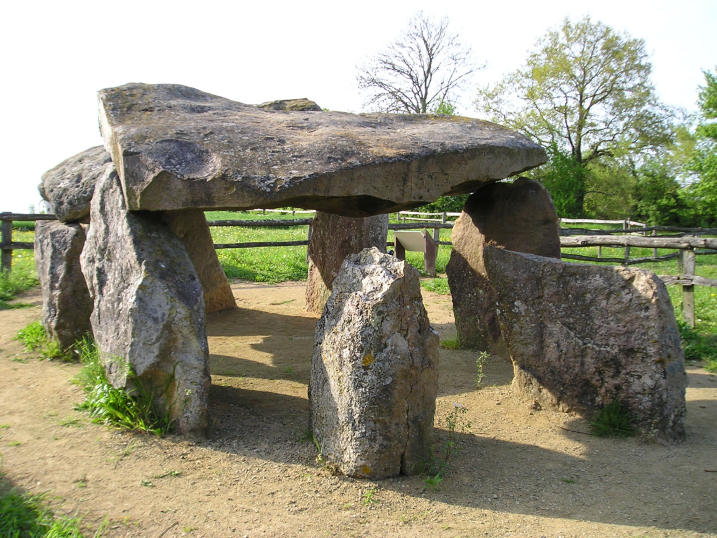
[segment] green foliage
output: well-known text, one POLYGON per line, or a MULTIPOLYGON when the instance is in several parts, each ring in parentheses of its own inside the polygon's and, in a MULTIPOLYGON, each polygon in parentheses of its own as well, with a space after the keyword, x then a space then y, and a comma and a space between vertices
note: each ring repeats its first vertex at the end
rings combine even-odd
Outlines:
POLYGON ((676 225, 689 226, 691 222, 688 203, 680 185, 665 163, 658 161, 650 161, 639 169, 634 196, 635 201, 632 212, 633 218, 655 225, 676 225))
POLYGON ((462 348, 461 347, 460 342, 456 339, 445 339, 440 341, 440 347, 444 349, 450 350, 454 350, 462 348))
POLYGON ((14 489, 7 490, 3 487, 0 493, 0 536, 11 538, 38 538, 42 537, 49 538, 81 538, 83 535, 80 528, 80 519, 64 517, 55 518, 50 510, 45 506, 43 496, 38 494, 33 496, 21 493, 14 489))
POLYGON ((490 357, 489 353, 485 351, 481 351, 478 355, 476 359, 476 374, 475 385, 477 389, 480 389, 484 376, 484 367, 486 363, 490 357))
POLYGON ((41 359, 57 359, 65 361, 75 361, 76 357, 71 348, 66 350, 61 349, 57 341, 50 339, 40 321, 36 321, 28 325, 18 332, 16 338, 23 343, 26 352, 38 352, 41 359))
MULTIPOLYGON (((13 267, 11 271, 0 271, 0 310, 5 309, 14 308, 27 305, 13 305, 9 302, 19 293, 40 284, 34 272, 34 264, 27 264, 14 263, 13 267)), ((18 260, 19 256, 14 256, 14 261, 18 260)))
POLYGON ((445 472, 451 459, 460 449, 458 438, 460 434, 469 432, 471 427, 471 422, 466 419, 467 408, 460 404, 454 402, 452 411, 448 415, 445 420, 445 426, 448 434, 438 450, 438 455, 425 465, 424 470, 425 474, 424 483, 427 489, 437 489, 443 479, 443 475, 445 472))
POLYGON ((695 329, 691 328, 684 322, 678 320, 678 326, 680 333, 683 350, 687 360, 699 361, 701 360, 705 362, 705 368, 710 371, 717 372, 717 334, 704 334, 695 329))
POLYGON ((537 172, 535 177, 544 185, 551 195, 558 215, 569 218, 579 218, 583 216, 583 203, 585 195, 587 168, 567 152, 561 150, 554 144, 548 149, 549 162, 537 172))
POLYGON ((363 493, 361 501, 364 506, 367 506, 372 504, 376 504, 380 502, 376 496, 376 488, 370 488, 363 493))
POLYGON ((442 99, 435 107, 431 112, 432 113, 438 115, 447 115, 451 116, 456 114, 456 106, 448 101, 442 99))
POLYGON ((416 211, 433 213, 452 212, 461 212, 469 195, 441 196, 435 201, 417 208, 416 211))
POLYGON ((426 289, 435 293, 446 295, 450 295, 450 287, 449 289, 447 278, 443 277, 444 278, 436 278, 421 280, 421 286, 426 289))
POLYGON ((87 411, 94 422, 108 424, 116 427, 162 435, 172 430, 173 424, 166 411, 158 409, 155 403, 155 392, 144 386, 139 377, 130 370, 128 374, 128 385, 133 387, 132 391, 114 388, 106 378, 105 370, 99 358, 99 352, 93 340, 85 339, 76 345, 83 367, 76 379, 77 384, 81 386, 85 393, 85 400, 75 408, 87 411))
POLYGON ((634 435, 635 430, 632 424, 632 419, 619 401, 620 400, 614 400, 598 411, 591 419, 590 424, 591 432, 595 435, 601 437, 628 437, 634 435))

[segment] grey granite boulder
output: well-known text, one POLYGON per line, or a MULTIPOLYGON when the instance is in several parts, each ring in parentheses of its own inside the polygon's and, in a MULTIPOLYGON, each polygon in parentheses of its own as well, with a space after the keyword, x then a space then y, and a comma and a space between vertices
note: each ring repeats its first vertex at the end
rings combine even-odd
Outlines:
POLYGON ((104 174, 113 167, 109 153, 101 146, 96 146, 88 149, 67 159, 43 174, 39 190, 42 197, 49 202, 52 210, 61 222, 69 222, 84 219, 89 215, 90 203, 96 182, 104 174))
POLYGON ((337 112, 270 110, 240 103, 181 85, 129 84, 99 91, 100 124, 105 144, 115 163, 130 210, 155 210, 229 208, 241 209, 297 206, 350 216, 369 216, 427 203, 444 194, 471 192, 483 183, 508 176, 544 163, 546 159, 544 150, 516 132, 488 122, 458 117, 386 114, 360 115, 337 112))
POLYGON ((438 361, 438 335, 430 326, 422 301, 417 271, 405 262, 372 248, 346 258, 333 284, 333 290, 317 326, 312 362, 309 396, 312 429, 325 459, 349 476, 379 478, 418 471, 429 460, 437 389, 438 361))
POLYGON ((388 225, 388 214, 362 218, 345 217, 327 213, 317 212, 313 220, 311 236, 308 247, 308 275, 305 294, 307 310, 314 313, 321 313, 332 289, 332 283, 338 272, 344 259, 350 254, 358 253, 365 248, 376 247, 382 252, 386 252, 388 225))
POLYGON ((453 247, 446 271, 451 292, 458 340, 462 346, 488 351, 496 355, 506 356, 505 348, 496 314, 496 293, 486 275, 483 260, 483 247, 489 243, 511 250, 556 258, 560 258, 559 221, 550 195, 540 183, 526 178, 519 178, 512 183, 498 182, 481 187, 467 199, 463 211, 451 231, 453 247))
POLYGON ((235 308, 236 304, 230 284, 218 259, 204 213, 200 210, 184 210, 163 212, 163 218, 169 228, 183 243, 191 259, 201 284, 207 313, 235 308))
POLYGON ((662 281, 653 273, 639 269, 566 263, 550 258, 512 252, 487 245, 483 250, 486 272, 497 293, 500 326, 514 367, 513 389, 520 395, 540 403, 574 410, 588 417, 617 399, 632 417, 639 432, 645 437, 671 441, 684 439, 686 375, 679 334, 668 294, 662 281))
POLYGON ((202 287, 184 246, 163 220, 161 213, 133 213, 127 211, 118 177, 113 170, 101 178, 96 187, 91 207, 91 224, 81 259, 82 269, 95 305, 90 321, 109 380, 116 387, 134 390, 136 383, 129 373, 131 368, 144 388, 152 392, 158 409, 175 421, 178 431, 189 436, 201 436, 207 425, 207 401, 210 382, 202 287))
POLYGON ((49 336, 57 341, 62 348, 66 349, 79 339, 91 332, 90 317, 93 306, 80 265, 80 256, 85 242, 86 234, 81 224, 66 224, 56 221, 37 221, 35 229, 35 243, 34 252, 37 272, 42 292, 42 323, 49 336))

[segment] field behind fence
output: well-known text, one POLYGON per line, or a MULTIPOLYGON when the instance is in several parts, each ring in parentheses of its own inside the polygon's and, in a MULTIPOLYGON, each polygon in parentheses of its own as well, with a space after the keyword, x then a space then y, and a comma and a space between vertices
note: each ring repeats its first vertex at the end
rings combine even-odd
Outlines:
MULTIPOLYGON (((632 265, 637 263, 661 276, 666 282, 678 319, 686 318, 687 326, 694 326, 717 347, 717 238, 717 230, 692 230, 648 226, 630 221, 592 221, 563 219, 561 231, 562 254, 564 259, 581 263, 598 263, 618 265, 632 265)), ((259 211, 251 212, 206 212, 220 262, 229 278, 273 283, 291 280, 305 280, 307 273, 306 247, 312 215, 306 211, 259 211)), ((418 214, 391 214, 388 244, 393 245, 395 228, 437 229, 440 242, 436 263, 439 278, 425 279, 421 285, 440 294, 449 292, 444 274, 451 250, 450 239, 452 223, 458 214, 418 214), (423 216, 423 221, 409 220, 423 216)), ((15 279, 36 282, 32 249, 34 222, 33 215, 19 215, 23 220, 8 219, 6 214, 1 214, 3 229, 3 266, 11 261, 15 279)), ((422 253, 406 252, 406 259, 425 276, 422 253)), ((52 218, 42 214, 43 219, 52 218)))

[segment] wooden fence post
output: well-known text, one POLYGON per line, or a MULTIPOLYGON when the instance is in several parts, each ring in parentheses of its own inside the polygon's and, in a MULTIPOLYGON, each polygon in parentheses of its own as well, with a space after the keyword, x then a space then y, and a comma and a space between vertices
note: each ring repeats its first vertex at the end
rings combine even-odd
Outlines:
POLYGON ((0 215, 0 217, 3 217, 1 229, 1 242, 3 247, 1 257, 1 269, 8 272, 11 270, 12 260, 12 251, 11 247, 12 237, 12 221, 9 216, 9 214, 0 215))
MULTIPOLYGON (((424 268, 428 275, 432 277, 436 277, 436 263, 438 244, 424 228, 425 247, 424 248, 424 268)), ((434 234, 439 230, 435 227, 434 234)))
MULTIPOLYGON (((658 255, 658 250, 657 248, 653 248, 653 257, 657 257, 658 255)), ((652 235, 653 237, 657 235, 656 232, 657 231, 653 229, 652 231, 652 235)))
MULTIPOLYGON (((683 285, 682 290, 683 318, 690 328, 695 328, 695 323, 694 284, 683 285)), ((695 276, 695 254, 694 249, 690 248, 682 251, 682 271, 684 276, 689 278, 695 276)))

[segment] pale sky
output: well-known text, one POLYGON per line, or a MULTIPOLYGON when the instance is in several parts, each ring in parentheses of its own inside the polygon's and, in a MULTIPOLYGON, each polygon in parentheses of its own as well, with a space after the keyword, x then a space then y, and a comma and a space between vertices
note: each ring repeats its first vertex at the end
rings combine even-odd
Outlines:
POLYGON ((450 27, 473 51, 475 61, 487 66, 477 74, 457 105, 459 114, 477 116, 472 103, 477 85, 498 81, 504 74, 520 67, 540 36, 557 27, 565 16, 575 21, 587 15, 633 37, 644 39, 653 67, 653 82, 663 103, 695 111, 698 86, 704 83, 703 70, 714 70, 717 63, 717 0, 606 0, 480 1, 368 0, 361 2, 322 1, 252 2, 203 0, 43 1, 4 1, 0 10, 0 44, 3 80, 0 90, 4 123, 0 138, 0 211, 27 212, 32 204, 39 209, 38 185, 42 173, 68 157, 102 142, 97 127, 96 91, 130 82, 183 84, 245 103, 257 103, 275 99, 308 97, 328 109, 361 112, 364 100, 356 86, 356 67, 401 35, 412 15, 420 9, 432 17, 449 17, 450 27))

